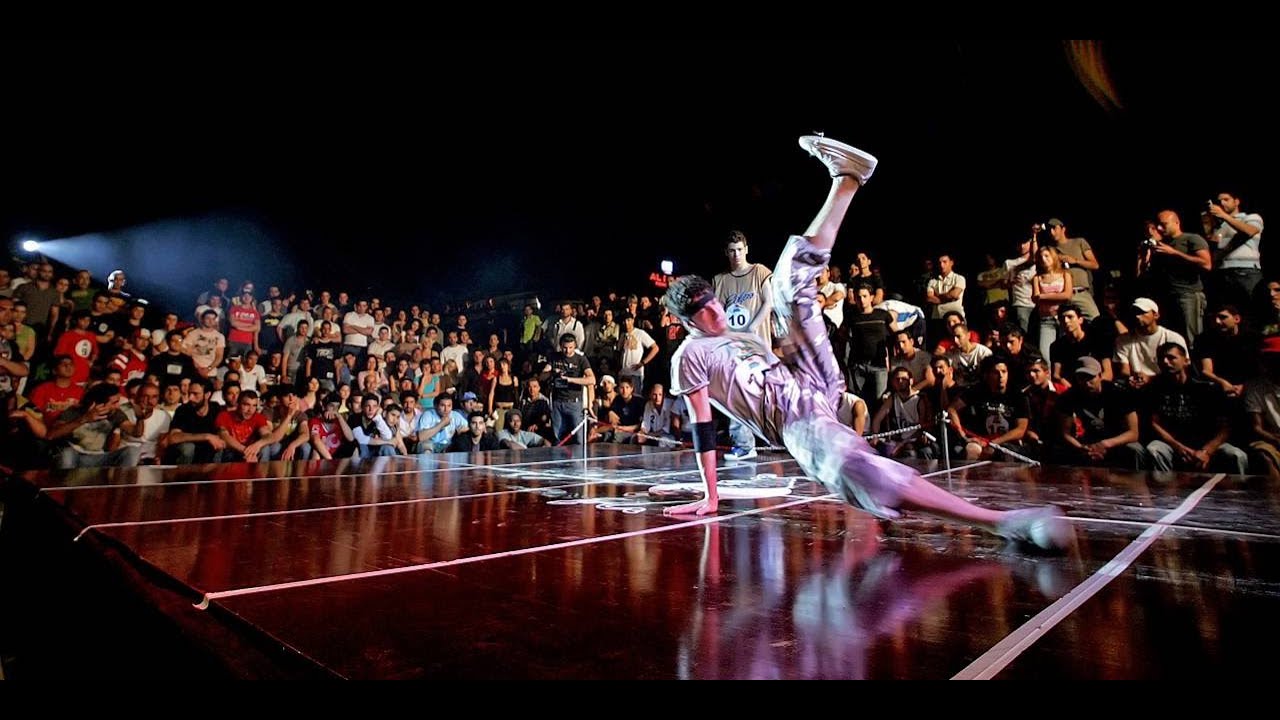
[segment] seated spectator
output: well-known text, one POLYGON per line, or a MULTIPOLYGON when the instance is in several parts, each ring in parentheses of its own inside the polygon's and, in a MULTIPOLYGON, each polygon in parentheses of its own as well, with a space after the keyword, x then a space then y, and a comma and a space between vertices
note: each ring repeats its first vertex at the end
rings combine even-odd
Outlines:
POLYGON ((1064 464, 1121 467, 1140 471, 1145 465, 1145 450, 1139 442, 1139 420, 1132 393, 1127 393, 1105 379, 1102 365, 1097 358, 1087 356, 1079 358, 1071 376, 1073 385, 1059 400, 1056 407, 1061 440, 1050 456, 1056 461, 1064 464))
POLYGON ((1244 475, 1247 471, 1247 457, 1244 452, 1227 442, 1231 430, 1228 420, 1226 395, 1216 383, 1191 377, 1189 371, 1190 362, 1183 344, 1176 342, 1166 342, 1157 349, 1162 371, 1151 383, 1145 396, 1154 438, 1146 446, 1151 469, 1161 471, 1180 469, 1204 471, 1215 465, 1227 472, 1244 475))

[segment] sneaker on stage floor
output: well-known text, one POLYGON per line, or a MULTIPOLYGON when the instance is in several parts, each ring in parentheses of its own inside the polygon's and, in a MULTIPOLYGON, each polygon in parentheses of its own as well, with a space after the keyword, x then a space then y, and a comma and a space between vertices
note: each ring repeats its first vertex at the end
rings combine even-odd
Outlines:
POLYGON ((799 139, 800 146, 823 162, 827 167, 832 177, 844 175, 856 178, 861 184, 865 184, 873 174, 878 162, 877 157, 841 142, 820 136, 804 136, 799 139))
POLYGON ((1046 551, 1060 552, 1068 549, 1074 537, 1074 533, 1069 522, 1060 508, 1050 505, 1048 506, 1013 510, 997 529, 998 534, 1010 540, 1031 544, 1046 551))
POLYGON ((753 459, 757 457, 757 452, 755 448, 747 448, 735 447, 725 454, 726 459, 732 461, 743 461, 753 459))

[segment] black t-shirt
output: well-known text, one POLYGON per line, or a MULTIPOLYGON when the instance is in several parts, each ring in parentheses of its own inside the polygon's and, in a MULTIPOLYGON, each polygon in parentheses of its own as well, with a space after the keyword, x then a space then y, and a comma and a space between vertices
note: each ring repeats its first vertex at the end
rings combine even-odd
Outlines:
POLYGON ((175 354, 164 352, 148 361, 148 373, 156 375, 162 387, 166 384, 179 382, 184 378, 196 380, 198 375, 192 358, 184 353, 175 354))
POLYGON ((1056 432, 1049 429, 1052 425, 1052 417, 1056 410, 1056 406, 1061 396, 1051 388, 1029 385, 1022 390, 1022 394, 1026 400, 1029 414, 1029 430, 1033 431, 1039 435, 1042 442, 1048 442, 1054 439, 1056 432))
POLYGON ((1087 330, 1083 339, 1077 340, 1069 335, 1064 335, 1051 344, 1049 363, 1061 363, 1063 376, 1068 378, 1074 370, 1080 358, 1087 357, 1092 357, 1100 361, 1114 356, 1114 345, 1105 346, 1095 340, 1095 336, 1087 330))
POLYGON ((188 403, 183 404, 176 410, 170 426, 171 430, 177 430, 191 434, 219 434, 216 425, 216 419, 223 410, 221 403, 210 402, 208 413, 203 416, 197 414, 195 406, 188 403))
POLYGON ((1116 327, 1116 318, 1112 316, 1100 315, 1089 322, 1086 332, 1086 336, 1091 339, 1095 347, 1101 352, 1106 352, 1114 356, 1114 351, 1119 333, 1116 327))
POLYGON ((1008 369, 1008 384, 1010 388, 1020 389, 1026 387, 1029 383, 1026 373, 1030 356, 1029 355, 1028 346, 1024 345, 1022 352, 1015 356, 1009 353, 1002 347, 997 350, 993 350, 993 355, 1006 365, 1008 369))
POLYGON ((1017 425, 1018 419, 1030 417, 1026 398, 1019 393, 1011 392, 995 393, 984 384, 966 390, 962 396, 965 406, 961 414, 962 425, 970 432, 989 438, 993 438, 1004 434, 1017 425))
POLYGON ((551 412, 549 404, 545 396, 540 396, 535 400, 526 400, 520 408, 523 422, 522 429, 529 430, 532 426, 536 426, 535 432, 550 440, 555 441, 551 425, 551 412))
POLYGON ((277 334, 277 329, 280 323, 283 318, 283 314, 276 314, 264 313, 261 317, 261 328, 259 334, 259 344, 263 352, 277 351, 281 349, 282 343, 277 334))
MULTIPOLYGON (((1178 257, 1154 253, 1152 260, 1152 275, 1166 289, 1175 294, 1186 291, 1201 290, 1203 286, 1200 278, 1203 271, 1198 267, 1178 257)), ((1194 256, 1197 251, 1209 249, 1204 237, 1194 233, 1183 233, 1175 237, 1166 239, 1165 242, 1182 253, 1194 256)))
POLYGON ((1181 442, 1192 447, 1201 447, 1219 431, 1219 423, 1225 411, 1226 395, 1219 385, 1213 382, 1190 378, 1180 385, 1172 377, 1161 374, 1146 387, 1146 407, 1153 417, 1158 413, 1161 426, 1181 442))
POLYGON ((1102 392, 1093 393, 1074 386, 1061 396, 1057 405, 1058 412, 1065 417, 1074 417, 1082 434, 1077 438, 1082 444, 1092 444, 1118 435, 1128 430, 1127 415, 1136 410, 1133 394, 1122 391, 1112 383, 1103 381, 1102 392))
POLYGON ((452 439, 448 448, 448 452, 464 452, 497 450, 502 449, 499 442, 493 434, 488 432, 483 433, 478 443, 474 439, 470 432, 456 434, 452 439))
POLYGON ((846 313, 844 326, 849 333, 849 361, 855 363, 868 363, 879 364, 884 362, 887 356, 887 339, 889 330, 888 325, 893 319, 887 311, 880 309, 874 309, 866 315, 859 312, 846 313))
POLYGON ((1240 384, 1259 375, 1259 354, 1261 339, 1257 333, 1242 330, 1234 335, 1226 335, 1212 329, 1197 336, 1193 358, 1212 358, 1214 374, 1236 384, 1240 384))
POLYGON ((322 380, 336 380, 336 373, 335 366, 342 348, 337 342, 317 342, 307 346, 305 353, 312 363, 310 376, 322 380))
POLYGON ((584 377, 590 365, 583 353, 576 353, 571 357, 567 357, 562 353, 557 353, 551 357, 550 363, 552 370, 552 396, 555 401, 577 401, 581 399, 583 386, 563 381, 557 380, 557 376, 565 378, 579 378, 584 377))
POLYGON ((883 280, 879 273, 874 273, 869 277, 864 277, 860 275, 853 276, 846 285, 847 290, 846 301, 852 310, 856 310, 857 306, 857 289, 859 285, 867 285, 872 288, 871 292, 873 299, 877 290, 884 290, 884 285, 883 280))
POLYGON ((645 400, 638 396, 633 395, 630 401, 625 401, 620 394, 611 403, 610 410, 619 416, 619 425, 626 426, 639 425, 643 416, 645 404, 645 400))
POLYGON ((104 335, 109 332, 114 332, 117 339, 123 338, 127 340, 128 327, 128 321, 126 317, 113 313, 106 313, 99 315, 92 315, 89 331, 98 335, 104 335))

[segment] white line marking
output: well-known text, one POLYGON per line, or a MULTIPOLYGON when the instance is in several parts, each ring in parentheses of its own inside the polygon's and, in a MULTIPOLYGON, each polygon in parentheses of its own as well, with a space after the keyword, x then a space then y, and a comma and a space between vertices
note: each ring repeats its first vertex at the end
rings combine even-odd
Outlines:
POLYGON ((1168 513, 1157 523, 1152 525, 1114 558, 1091 576, 1014 631, 954 676, 952 680, 991 679, 1039 639, 1128 568, 1138 556, 1170 528, 1172 524, 1192 510, 1226 475, 1218 474, 1193 493, 1178 507, 1168 513))
MULTIPOLYGON (((801 505, 833 497, 834 493, 798 499, 790 502, 724 515, 718 515, 691 521, 558 543, 402 567, 316 578, 305 580, 206 593, 196 607, 206 609, 213 600, 362 579, 422 571, 573 547, 582 546, 712 524, 747 516, 801 505)), ((941 470, 923 475, 929 477, 988 464, 988 460, 950 470, 941 470)))
MULTIPOLYGON (((344 511, 350 509, 393 506, 486 497, 508 494, 527 493, 604 484, 632 484, 651 485, 653 480, 660 478, 696 474, 700 470, 694 470, 654 473, 628 478, 614 478, 591 480, 568 484, 458 495, 341 505, 289 510, 242 513, 137 521, 128 521, 91 524, 82 529, 72 541, 78 541, 86 534, 106 528, 147 526, 211 521, 242 518, 269 517, 323 512, 344 511)), ((545 477, 536 479, 547 480, 582 479, 577 476, 545 477)), ((727 472, 740 464, 722 467, 717 470, 727 472)), ((600 499, 609 502, 617 498, 600 499)))

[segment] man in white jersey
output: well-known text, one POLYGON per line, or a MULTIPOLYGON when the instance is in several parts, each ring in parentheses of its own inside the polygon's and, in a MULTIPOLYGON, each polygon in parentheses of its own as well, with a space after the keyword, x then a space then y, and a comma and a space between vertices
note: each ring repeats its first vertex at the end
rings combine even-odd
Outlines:
MULTIPOLYGON (((725 241, 725 253, 729 260, 729 271, 715 275, 712 282, 716 294, 725 310, 727 324, 731 331, 752 333, 760 337, 767 349, 772 343, 770 316, 773 305, 772 289, 770 283, 771 271, 762 264, 747 262, 748 244, 744 233, 736 230, 729 233, 725 241)), ((731 417, 729 431, 733 447, 726 457, 732 460, 746 460, 756 457, 755 441, 749 428, 731 417)))
POLYGON ((833 179, 827 200, 803 236, 791 236, 771 278, 784 358, 780 361, 757 335, 730 330, 725 310, 711 285, 698 276, 684 276, 673 282, 663 302, 691 331, 672 359, 672 394, 685 397, 693 420, 694 446, 707 495, 701 500, 665 510, 670 514, 712 514, 718 509, 715 439, 711 410, 713 404, 769 442, 783 442, 803 470, 849 502, 883 518, 895 518, 905 508, 961 520, 1016 541, 1029 542, 1046 549, 1065 549, 1073 535, 1059 508, 1049 506, 1000 512, 978 507, 922 479, 913 469, 877 455, 853 429, 839 424, 835 408, 846 387, 815 304, 816 278, 828 263, 839 226, 855 193, 873 173, 877 160, 869 154, 830 139, 808 135, 800 139, 801 146, 824 163, 833 179))

